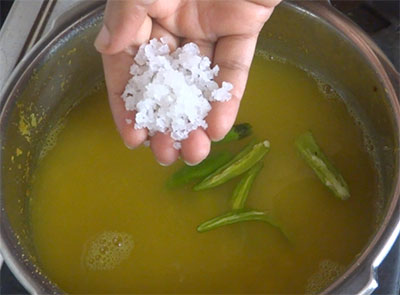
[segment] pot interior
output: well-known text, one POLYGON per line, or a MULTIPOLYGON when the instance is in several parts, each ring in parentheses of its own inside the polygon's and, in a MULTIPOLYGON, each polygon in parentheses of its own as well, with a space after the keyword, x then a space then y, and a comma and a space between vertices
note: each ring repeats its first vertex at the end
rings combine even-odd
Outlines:
MULTIPOLYGON (((34 290, 47 293, 60 291, 42 274, 35 258, 35 251, 31 242, 27 211, 29 198, 29 185, 36 164, 41 155, 43 145, 52 146, 44 140, 46 136, 79 101, 102 85, 104 79, 100 57, 92 45, 101 23, 102 16, 101 8, 80 19, 77 14, 74 25, 63 30, 47 44, 42 44, 34 50, 38 54, 29 65, 25 62, 23 67, 19 69, 20 76, 14 78, 16 83, 9 86, 8 96, 3 98, 3 106, 1 124, 2 149, 1 153, 2 209, 2 235, 9 252, 13 253, 13 261, 21 275, 29 278, 25 283, 31 285, 30 291, 34 290)), ((366 145, 373 151, 380 178, 381 197, 376 207, 381 217, 377 222, 377 228, 385 215, 387 206, 390 202, 396 185, 399 166, 398 151, 399 141, 395 115, 381 78, 359 50, 345 36, 323 20, 293 4, 283 3, 277 9, 263 30, 259 39, 258 47, 299 65, 331 84, 346 101, 355 118, 359 121, 367 135, 366 145)))

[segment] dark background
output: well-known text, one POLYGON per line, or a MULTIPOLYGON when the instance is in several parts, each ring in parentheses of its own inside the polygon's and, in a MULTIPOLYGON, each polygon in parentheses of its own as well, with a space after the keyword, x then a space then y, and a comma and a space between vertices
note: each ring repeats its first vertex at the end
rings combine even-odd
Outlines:
POLYGON ((0 29, 2 26, 3 22, 4 22, 7 15, 11 7, 14 0, 0 0, 0 29))

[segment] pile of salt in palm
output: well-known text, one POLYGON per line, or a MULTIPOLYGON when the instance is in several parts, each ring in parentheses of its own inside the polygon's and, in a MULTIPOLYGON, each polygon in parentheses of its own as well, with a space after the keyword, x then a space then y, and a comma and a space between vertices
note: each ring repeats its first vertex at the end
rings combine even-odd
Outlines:
MULTIPOLYGON (((150 137, 157 132, 168 133, 175 142, 174 147, 180 149, 180 141, 187 138, 190 132, 199 128, 207 129, 205 118, 212 108, 210 102, 217 101, 228 101, 231 97, 232 84, 223 81, 221 87, 214 80, 220 70, 217 64, 212 68, 210 58, 201 55, 198 46, 194 43, 189 43, 171 52, 165 40, 161 38, 160 40, 153 39, 147 44, 143 44, 134 58, 134 62, 130 69, 131 78, 128 83, 122 96, 127 110, 136 112, 134 129, 148 128, 150 137)), ((131 118, 126 121, 131 123, 131 118)))

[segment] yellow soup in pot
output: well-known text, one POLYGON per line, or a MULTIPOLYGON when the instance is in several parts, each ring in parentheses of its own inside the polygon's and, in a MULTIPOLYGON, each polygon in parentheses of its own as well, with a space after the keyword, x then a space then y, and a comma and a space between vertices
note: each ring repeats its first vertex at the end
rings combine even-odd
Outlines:
MULTIPOLYGON (((166 180, 183 165, 179 162, 170 167, 162 167, 155 161, 149 148, 128 149, 124 146, 114 125, 104 89, 85 99, 66 117, 64 127, 59 133, 56 144, 41 160, 34 175, 30 197, 30 209, 31 233, 40 265, 46 274, 65 291, 71 293, 288 293, 317 292, 329 284, 344 271, 366 244, 376 224, 377 174, 372 157, 365 147, 362 129, 348 111, 342 99, 333 92, 325 93, 330 89, 304 71, 288 63, 273 61, 260 54, 255 57, 237 121, 251 123, 256 138, 269 140, 272 148, 264 161, 264 167, 254 182, 246 206, 269 212, 290 237, 290 241, 276 228, 261 222, 238 223, 199 234, 195 228, 204 221, 229 211, 232 192, 240 177, 214 189, 194 192, 191 184, 174 190, 165 187, 166 180), (310 129, 321 147, 345 178, 350 188, 351 196, 346 202, 335 197, 321 182, 297 152, 294 143, 296 137, 310 129)), ((244 139, 215 147, 236 152, 250 140, 244 139)))

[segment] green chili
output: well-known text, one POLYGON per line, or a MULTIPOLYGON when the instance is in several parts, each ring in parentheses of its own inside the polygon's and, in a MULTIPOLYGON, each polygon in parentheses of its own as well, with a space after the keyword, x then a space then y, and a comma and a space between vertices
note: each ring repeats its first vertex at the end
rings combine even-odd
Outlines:
POLYGON ((232 160, 225 165, 218 169, 194 187, 194 190, 197 191, 211 188, 220 185, 237 176, 247 171, 263 158, 268 152, 270 147, 270 143, 266 140, 265 141, 258 143, 254 145, 248 145, 232 160))
POLYGON ((350 195, 349 188, 346 182, 340 173, 329 160, 318 145, 316 141, 311 132, 308 132, 298 137, 295 143, 297 148, 305 161, 313 170, 322 183, 330 189, 334 194, 336 196, 343 200, 349 199, 350 195))
POLYGON ((260 221, 265 222, 273 226, 278 228, 286 236, 286 235, 280 228, 278 224, 274 221, 272 217, 265 212, 261 211, 241 209, 242 210, 235 210, 211 219, 201 224, 197 228, 197 232, 201 233, 212 230, 218 228, 222 226, 228 225, 240 222, 253 221, 260 221))
POLYGON ((231 201, 232 205, 232 209, 235 210, 244 208, 245 203, 247 199, 249 192, 256 177, 263 167, 263 161, 262 163, 261 161, 256 164, 249 170, 247 172, 243 177, 236 187, 233 193, 231 201))
POLYGON ((233 157, 232 153, 227 151, 223 151, 209 156, 203 161, 195 166, 186 165, 176 172, 168 179, 166 184, 168 188, 173 188, 181 186, 198 179, 201 179, 209 175, 232 159, 233 157))

